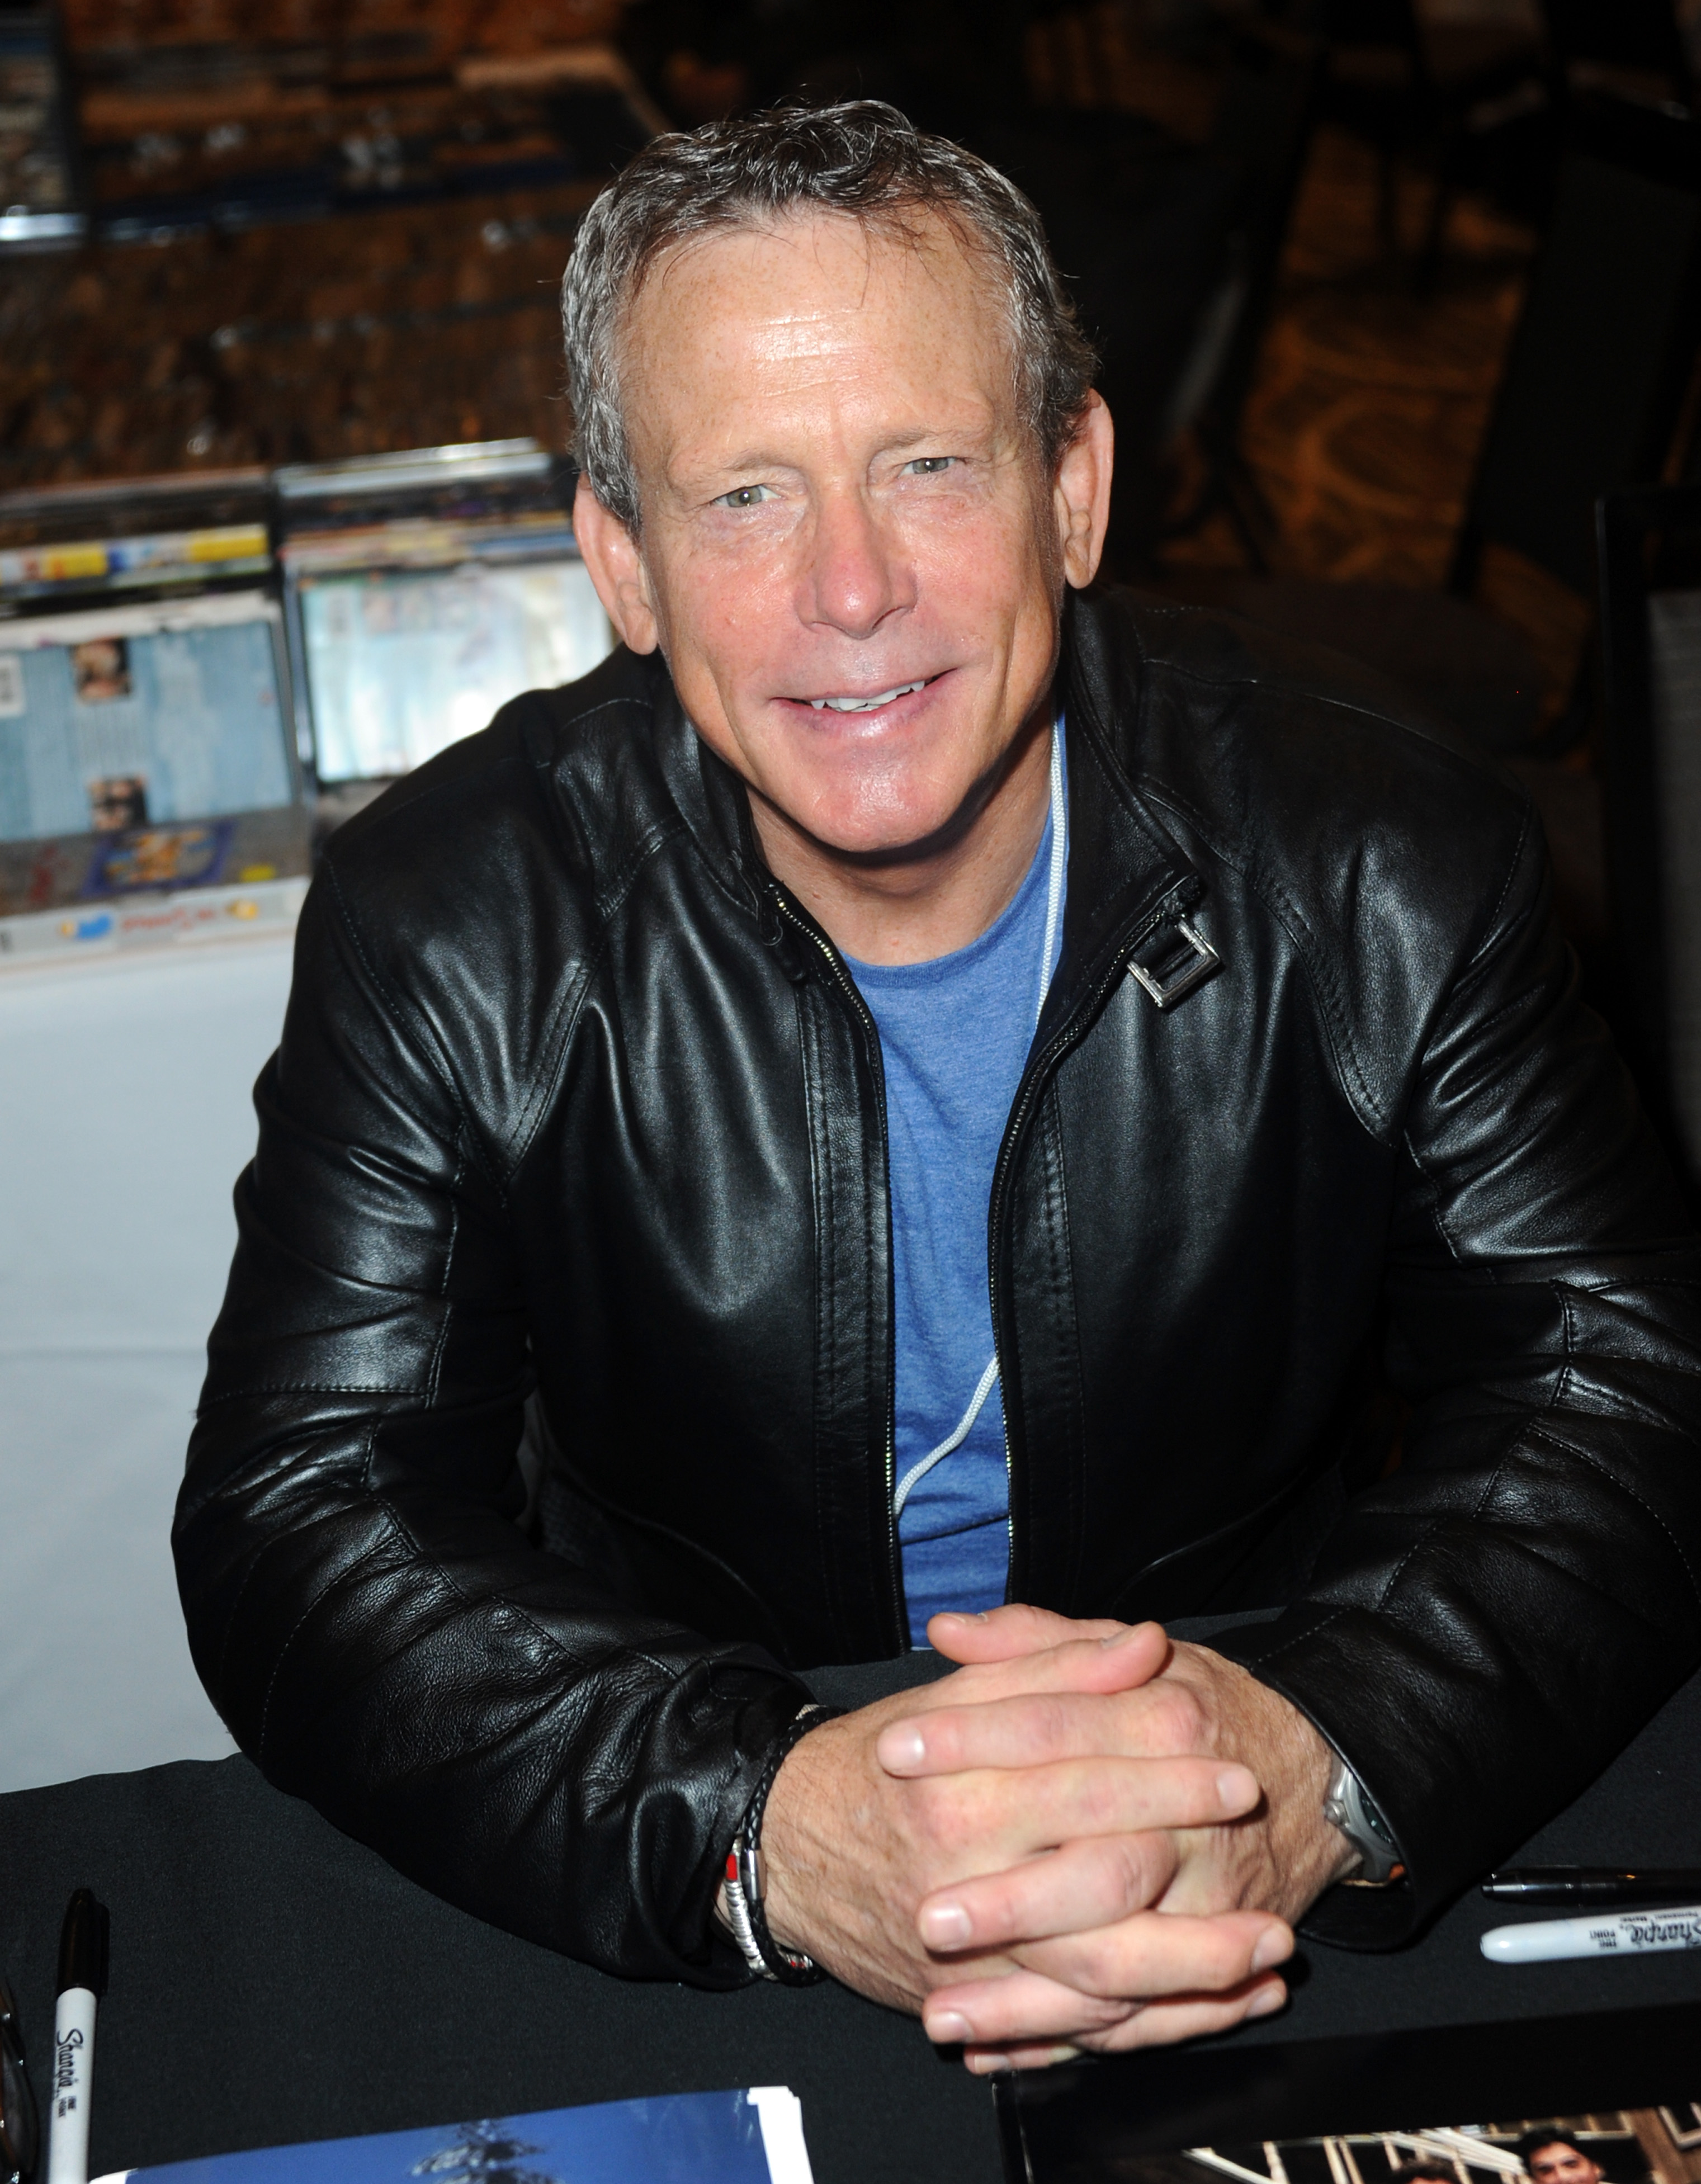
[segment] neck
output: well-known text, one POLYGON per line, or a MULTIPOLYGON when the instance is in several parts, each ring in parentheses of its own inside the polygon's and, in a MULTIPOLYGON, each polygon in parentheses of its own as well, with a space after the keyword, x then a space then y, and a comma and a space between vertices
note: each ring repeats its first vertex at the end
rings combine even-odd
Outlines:
POLYGON ((966 947, 989 928, 1012 900, 1032 863, 1044 830, 1049 804, 1051 709, 1047 704, 1024 725, 993 783, 958 824, 901 855, 873 859, 836 851, 810 835, 753 789, 749 795, 757 836, 771 871, 802 903, 842 952, 866 963, 898 965, 929 961, 966 947))

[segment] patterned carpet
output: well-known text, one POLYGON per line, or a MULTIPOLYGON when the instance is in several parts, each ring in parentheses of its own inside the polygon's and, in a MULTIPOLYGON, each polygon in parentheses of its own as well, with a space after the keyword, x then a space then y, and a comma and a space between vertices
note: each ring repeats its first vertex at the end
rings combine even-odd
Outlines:
MULTIPOLYGON (((0 291, 0 489, 93 476, 326 457, 438 441, 528 432, 556 444, 565 431, 552 291, 586 187, 580 186, 227 233, 169 237, 9 263, 0 291)), ((1456 209, 1437 293, 1419 301, 1405 265, 1383 258, 1375 238, 1375 168, 1369 149, 1332 130, 1318 136, 1302 193, 1284 282, 1247 422, 1246 448, 1281 521, 1280 567, 1293 573, 1434 585, 1443 574, 1531 244, 1528 235, 1469 198, 1456 209)), ((1202 136, 1211 121, 1213 78, 1139 43, 1128 8, 1109 2, 1046 24, 1030 49, 1036 88, 1057 103, 1142 108, 1182 136, 1202 136)), ((1499 562, 1488 571, 1486 595, 1536 640, 1563 684, 1587 616, 1579 603, 1531 571, 1499 562)), ((1233 539, 1219 526, 1177 549, 1177 560, 1233 563, 1233 539)), ((1402 207, 1414 233, 1425 214, 1425 185, 1408 177, 1402 207)))
MULTIPOLYGON (((1436 292, 1424 299, 1414 294, 1409 260, 1384 258, 1375 238, 1375 164, 1369 149, 1342 132, 1326 129, 1316 139, 1300 198, 1278 301, 1246 421, 1245 448, 1280 522, 1280 568, 1286 574, 1433 587, 1443 583, 1504 353, 1520 304, 1534 237, 1469 197, 1455 206, 1436 292)), ((1589 606, 1555 580, 1511 553, 1490 551, 1481 596, 1533 642, 1557 694, 1569 687, 1590 621, 1589 606)), ((1239 558, 1225 523, 1172 552, 1171 559, 1232 564, 1239 558)), ((1414 241, 1428 210, 1428 185, 1414 176, 1402 183, 1403 226, 1414 241)))
MULTIPOLYGON (((590 192, 580 184, 238 231, 175 235, 10 262, 0 289, 0 490, 92 476, 319 459, 438 442, 527 433, 557 447, 566 433, 554 292, 573 225, 590 192)), ((1433 587, 1442 582, 1533 244, 1529 233, 1470 198, 1457 204, 1435 293, 1414 295, 1408 259, 1386 256, 1376 237, 1376 164, 1366 146, 1327 129, 1314 141, 1245 431, 1245 447, 1281 526, 1276 566, 1282 573, 1433 587)), ((1051 19, 1033 36, 1030 74, 1042 100, 1143 109, 1180 136, 1200 142, 1211 125, 1215 79, 1139 40, 1130 4, 1101 3, 1051 19)), ((1536 644, 1557 699, 1570 686, 1590 616, 1586 603, 1511 555, 1490 555, 1482 597, 1536 644)), ((1545 798, 1578 935, 1600 928, 1598 824, 1580 759, 1545 798)), ((1241 554, 1220 520, 1170 550, 1175 564, 1237 566, 1241 554)), ((1402 225, 1414 240, 1427 210, 1427 184, 1414 175, 1402 181, 1402 225)))

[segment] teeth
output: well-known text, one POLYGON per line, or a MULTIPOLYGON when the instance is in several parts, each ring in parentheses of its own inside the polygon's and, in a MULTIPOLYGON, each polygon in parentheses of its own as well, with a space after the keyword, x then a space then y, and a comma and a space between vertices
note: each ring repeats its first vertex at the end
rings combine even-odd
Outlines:
POLYGON ((827 698, 808 701, 813 710, 830 709, 839 712, 857 712, 875 710, 892 702, 898 698, 924 688, 925 678, 893 688, 878 695, 864 699, 849 698, 827 698))

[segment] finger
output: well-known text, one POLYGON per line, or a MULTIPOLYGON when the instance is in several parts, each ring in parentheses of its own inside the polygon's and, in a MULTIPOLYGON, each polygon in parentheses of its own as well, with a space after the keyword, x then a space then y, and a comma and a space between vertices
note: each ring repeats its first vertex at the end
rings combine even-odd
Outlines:
POLYGON ((938 1989, 926 1997, 923 2008, 923 2027, 934 2043, 1007 2051, 1012 2046, 1067 2042, 1101 2052, 1141 2043, 1125 2030, 1137 2017, 1162 2012, 1157 2028, 1161 2037, 1187 2036, 1179 2031, 1162 2031, 1185 2018, 1209 2018, 1211 2030, 1239 2022, 1260 1994, 1269 1994, 1256 2014, 1280 2008, 1286 1991, 1280 1976, 1267 1975, 1217 1994, 1185 1987, 1152 1997, 1108 1997, 1085 1995, 1066 1984, 1023 1969, 1001 1977, 938 1989))
POLYGON ((1079 2058, 1088 2051, 1074 2042, 1048 2042, 1032 2043, 1008 2043, 1003 2050, 973 2048, 966 2048, 962 2058, 967 2069, 979 2075, 1007 2070, 1039 2070, 1079 2058))
POLYGON ((1176 1913, 1140 1911, 1120 1921, 1015 1947, 1011 1953, 1023 1966, 1082 1992, 1105 1997, 1141 1997, 1228 1991, 1274 1969, 1292 1955, 1292 1930, 1274 1914, 1250 1911, 1196 1916, 1176 1913))
POLYGON ((1134 1627, 1112 1619, 1078 1620, 1020 1602, 974 1613, 944 1612, 929 1618, 928 1641, 934 1650, 961 1663, 997 1662, 1045 1650, 1072 1640, 1106 1640, 1134 1627))
POLYGON ((1066 1691, 1034 1692, 938 1707, 888 1724, 877 1740, 876 1753, 886 1772, 902 1778, 958 1772, 975 1767, 1024 1767, 1069 1758, 1209 1756, 1207 1718, 1194 1692, 1178 1682, 1160 1680, 1135 1690, 1106 1693, 1066 1691))
POLYGON ((1260 1799, 1257 1781, 1239 1764, 1196 1758, 1145 1759, 1101 1757, 1013 1769, 982 1769, 906 1784, 907 1823, 929 1864, 923 1868, 929 1890, 949 1878, 996 1872, 1081 1837, 1217 1827, 1248 1812, 1260 1799))
POLYGON ((1180 1853, 1174 1836, 1167 1831, 1085 1838, 997 1874, 954 1885, 924 1899, 917 1909, 917 1930, 929 1951, 942 1954, 1043 1939, 1114 1924, 1154 1903, 1174 1878, 1180 1853))
POLYGON ((1230 1999, 1190 1998, 1182 2002, 1149 2004, 1107 2032, 1087 2036, 1082 2044, 1092 2053, 1114 2053, 1171 2043, 1217 2031, 1274 2014, 1285 2007, 1289 1998, 1286 1985, 1279 1977, 1260 1981, 1243 1996, 1230 1999))
POLYGON ((1207 2001, 1194 1998, 1175 2003, 1156 2003, 1135 2007, 1118 2025, 1095 2032, 1084 2032, 1078 2042, 1001 2042, 991 2047, 968 2045, 962 2056, 966 2068, 979 2075, 1003 2070, 1045 2068, 1085 2053, 1115 2053, 1167 2044, 1220 2031, 1271 2014, 1286 2006, 1286 1989, 1280 1980, 1262 1981, 1241 1997, 1207 2001))
POLYGON ((1159 1625, 1118 1626, 1107 1637, 1071 1641, 1038 1652, 981 1664, 967 1665, 932 1685, 920 1687, 906 1696, 904 1718, 957 1704, 976 1703, 1037 1691, 1070 1691, 1107 1694, 1146 1685, 1166 1668, 1173 1649, 1159 1625))
POLYGON ((936 2045, 996 2048, 1066 2042, 1080 2045, 1089 2034, 1108 2031, 1124 2021, 1139 2003, 1085 1997, 1036 1973, 1018 1970, 996 1979, 940 1989, 925 1997, 922 2014, 924 2031, 936 2045))

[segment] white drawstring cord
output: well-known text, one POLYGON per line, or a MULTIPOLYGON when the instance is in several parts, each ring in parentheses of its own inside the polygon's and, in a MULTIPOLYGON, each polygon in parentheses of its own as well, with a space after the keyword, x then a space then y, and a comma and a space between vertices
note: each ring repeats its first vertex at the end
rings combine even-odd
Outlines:
MULTIPOLYGON (((1050 767, 1051 825, 1051 836, 1046 919, 1035 1020, 1036 1028, 1048 993, 1053 969, 1052 957, 1062 905, 1066 866, 1066 829, 1062 722, 1054 724, 1050 767)), ((966 1410, 952 1432, 905 1474, 894 1490, 894 1519, 900 1516, 912 1490, 940 1462, 956 1450, 968 1437, 1000 1375, 996 1351, 984 1369, 966 1410)))

